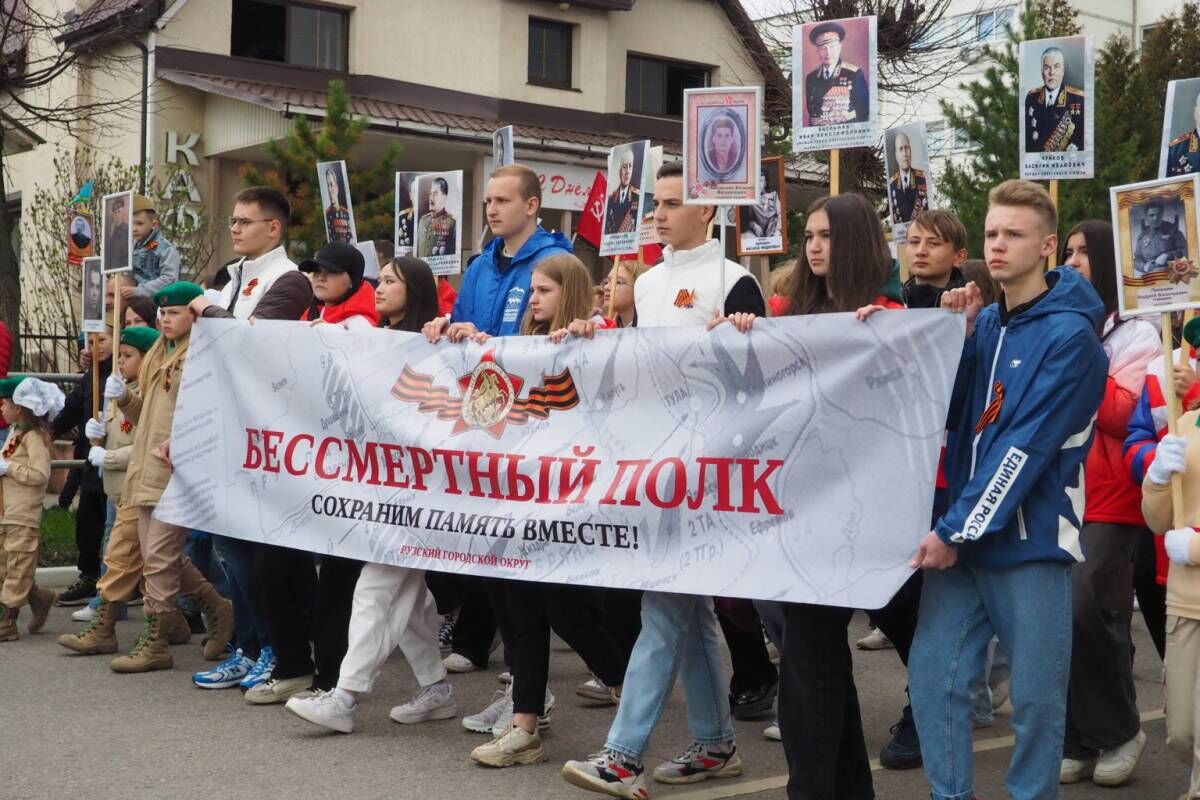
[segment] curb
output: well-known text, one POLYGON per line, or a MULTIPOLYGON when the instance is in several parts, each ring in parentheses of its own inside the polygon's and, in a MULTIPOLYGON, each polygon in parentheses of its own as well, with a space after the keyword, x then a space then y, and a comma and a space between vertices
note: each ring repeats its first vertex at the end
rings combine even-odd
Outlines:
POLYGON ((45 567, 36 569, 36 581, 38 585, 49 588, 64 588, 71 585, 79 574, 77 568, 72 566, 64 566, 62 567, 45 567))

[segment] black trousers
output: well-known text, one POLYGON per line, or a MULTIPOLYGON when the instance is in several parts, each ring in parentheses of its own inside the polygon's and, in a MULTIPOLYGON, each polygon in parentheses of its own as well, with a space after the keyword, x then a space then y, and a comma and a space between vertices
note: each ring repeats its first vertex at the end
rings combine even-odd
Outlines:
POLYGON ((730 695, 774 685, 778 679, 778 671, 770 660, 763 637, 760 619, 752 601, 719 598, 716 603, 716 614, 730 653, 732 668, 730 695))
POLYGON ((922 573, 918 570, 911 576, 887 605, 880 609, 868 612, 873 624, 880 628, 893 644, 902 663, 907 666, 910 651, 917 625, 922 583, 922 573))
POLYGON ((259 582, 270 641, 278 661, 273 676, 282 680, 313 674, 313 688, 327 690, 336 687, 340 671, 340 664, 346 653, 354 590, 363 562, 327 555, 322 556, 319 575, 313 553, 272 545, 260 545, 255 554, 255 569, 259 582))
POLYGON ((1140 727, 1132 669, 1132 643, 1130 633, 1132 610, 1133 558, 1138 538, 1144 530, 1139 526, 1092 522, 1085 522, 1080 531, 1081 544, 1086 560, 1072 568, 1073 633, 1067 704, 1064 752, 1069 757, 1093 757, 1101 750, 1115 747, 1132 739, 1140 727))
POLYGON ((786 608, 778 714, 785 754, 789 769, 788 800, 872 800, 874 793, 847 635, 852 609, 793 603, 786 608))
POLYGON ((426 575, 426 581, 440 614, 447 614, 458 608, 452 643, 452 651, 465 657, 481 669, 488 665, 492 643, 496 633, 496 623, 486 585, 491 579, 474 576, 428 571, 426 575))
POLYGON ((1157 556, 1153 533, 1147 529, 1142 529, 1138 535, 1135 547, 1134 564, 1134 589, 1142 615, 1160 659, 1165 659, 1166 588, 1157 582, 1157 556))
POLYGON ((496 579, 488 582, 487 587, 505 648, 505 657, 513 677, 513 705, 515 713, 544 713, 545 691, 549 674, 549 649, 551 628, 583 659, 591 672, 607 685, 618 686, 622 684, 628 660, 607 627, 597 591, 590 587, 496 579))
POLYGON ((101 549, 106 518, 106 497, 103 492, 80 490, 79 495, 79 503, 76 516, 75 539, 78 552, 77 566, 81 575, 97 580, 99 576, 101 563, 101 549))
POLYGON ((627 664, 641 630, 641 609, 642 591, 630 589, 598 589, 604 616, 610 632, 619 646, 623 659, 627 664))

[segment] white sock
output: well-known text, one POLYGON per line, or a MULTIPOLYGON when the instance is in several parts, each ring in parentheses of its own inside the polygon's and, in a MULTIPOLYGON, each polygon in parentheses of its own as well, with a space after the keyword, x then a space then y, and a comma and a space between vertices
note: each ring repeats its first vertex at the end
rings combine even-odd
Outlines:
POLYGON ((336 687, 333 691, 334 696, 345 706, 348 708, 354 708, 356 704, 356 700, 353 694, 348 691, 343 689, 340 687, 336 687))

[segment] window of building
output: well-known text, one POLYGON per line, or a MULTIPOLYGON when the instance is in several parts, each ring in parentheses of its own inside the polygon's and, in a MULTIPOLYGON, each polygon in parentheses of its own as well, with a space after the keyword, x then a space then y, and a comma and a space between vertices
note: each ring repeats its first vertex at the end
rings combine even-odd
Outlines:
POLYGON ((1013 8, 1003 8, 975 15, 975 42, 980 43, 988 43, 1004 41, 1007 37, 1008 28, 1013 22, 1013 8))
POLYGON ((231 55, 335 71, 346 71, 348 58, 349 13, 343 10, 281 0, 233 0, 231 55))
POLYGON ((683 117, 683 93, 684 89, 706 87, 709 80, 709 70, 702 66, 629 54, 627 58, 626 91, 626 108, 627 112, 676 117, 683 117))
POLYGON ((529 19, 528 71, 528 83, 563 88, 572 88, 572 42, 574 31, 573 25, 535 18, 529 19))

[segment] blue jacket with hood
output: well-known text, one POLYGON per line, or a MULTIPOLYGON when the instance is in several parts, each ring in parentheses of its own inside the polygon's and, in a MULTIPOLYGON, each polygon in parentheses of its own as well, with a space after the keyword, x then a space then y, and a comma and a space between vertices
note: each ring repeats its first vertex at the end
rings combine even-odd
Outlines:
POLYGON ((504 242, 499 238, 493 239, 469 267, 465 275, 451 314, 451 322, 471 322, 481 331, 494 336, 517 335, 527 305, 532 272, 535 265, 548 256, 572 252, 570 241, 560 233, 548 233, 539 226, 518 251, 505 271, 501 272, 496 258, 504 242))
POLYGON ((959 562, 973 567, 1002 568, 1030 562, 1080 562, 1079 530, 1084 508, 1083 468, 1107 377, 1107 359, 1096 332, 1104 314, 1102 302, 1090 284, 1073 269, 1058 268, 1046 274, 1049 291, 1041 300, 1002 323, 997 303, 980 312, 973 335, 967 339, 954 388, 947 427, 952 443, 948 457, 949 509, 934 527, 941 540, 958 547, 959 562))

